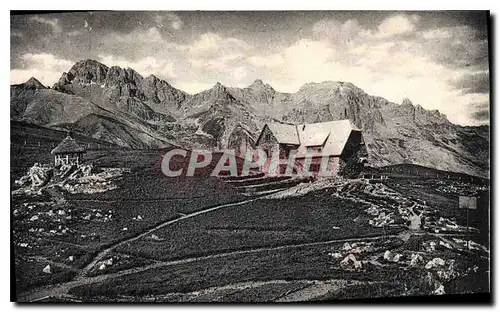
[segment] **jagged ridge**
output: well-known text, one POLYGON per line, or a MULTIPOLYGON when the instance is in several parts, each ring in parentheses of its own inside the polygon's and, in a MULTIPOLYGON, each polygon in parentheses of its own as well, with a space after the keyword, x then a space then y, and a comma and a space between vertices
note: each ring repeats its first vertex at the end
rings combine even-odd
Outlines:
POLYGON ((192 95, 175 88, 167 82, 153 75, 144 78, 131 68, 124 69, 116 66, 109 67, 94 60, 85 60, 76 63, 68 72, 63 74, 52 90, 46 90, 40 82, 33 78, 23 84, 11 87, 11 115, 13 119, 24 119, 28 113, 32 122, 48 125, 57 125, 64 121, 66 125, 71 114, 76 118, 72 123, 82 126, 88 135, 96 137, 96 130, 106 128, 106 136, 118 144, 124 134, 122 126, 116 124, 111 127, 109 119, 84 117, 94 114, 113 117, 116 122, 124 121, 136 133, 134 138, 125 140, 129 146, 157 146, 163 137, 187 147, 228 148, 244 149, 252 147, 259 132, 264 123, 271 120, 301 123, 308 123, 348 118, 364 131, 371 162, 376 165, 384 165, 402 163, 413 163, 441 169, 485 176, 488 171, 489 127, 462 127, 450 123, 444 115, 437 111, 429 111, 405 98, 401 104, 392 103, 383 98, 368 95, 363 90, 348 82, 335 82, 307 83, 295 93, 281 93, 258 79, 246 88, 233 88, 217 83, 211 89, 192 95), (58 108, 52 105, 42 110, 34 110, 30 105, 36 107, 48 100, 46 92, 57 98, 58 108), (69 102, 88 107, 95 107, 89 111, 69 102), (141 132, 148 133, 147 139, 136 135, 141 132), (34 116, 33 111, 44 116, 34 116), (60 107, 72 108, 67 111, 60 107))

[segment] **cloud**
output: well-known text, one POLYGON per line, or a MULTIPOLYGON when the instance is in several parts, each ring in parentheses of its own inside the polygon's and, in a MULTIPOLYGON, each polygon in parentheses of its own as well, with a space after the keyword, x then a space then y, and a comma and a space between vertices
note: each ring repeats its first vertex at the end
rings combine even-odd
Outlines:
POLYGON ((378 31, 377 36, 383 38, 388 37, 392 37, 398 35, 410 33, 414 31, 419 20, 419 16, 415 14, 411 15, 402 14, 398 14, 387 18, 380 23, 378 27, 378 31))
POLYGON ((12 69, 10 72, 10 84, 16 84, 23 83, 32 77, 36 77, 41 82, 46 85, 50 85, 58 81, 63 72, 68 71, 74 63, 73 61, 62 59, 57 59, 54 55, 45 53, 38 54, 26 53, 21 56, 20 58, 23 63, 22 69, 12 69))
POLYGON ((489 110, 483 110, 481 111, 473 112, 471 116, 474 119, 479 123, 489 123, 490 114, 489 110))
POLYGON ((361 27, 356 19, 350 19, 342 23, 336 20, 330 19, 322 19, 314 24, 312 30, 315 35, 320 38, 325 38, 331 41, 334 41, 340 44, 346 44, 359 37, 363 37, 369 34, 368 30, 361 27))
POLYGON ((78 30, 73 30, 75 31, 66 32, 65 35, 70 37, 74 37, 79 36, 83 34, 82 32, 78 30))
POLYGON ((169 22, 168 23, 172 29, 176 30, 180 30, 183 26, 183 22, 181 18, 176 14, 171 12, 162 13, 164 12, 155 14, 153 18, 157 25, 157 27, 161 28, 165 27, 165 22, 169 22))
POLYGON ((231 82, 231 85, 236 85, 247 77, 247 69, 244 60, 253 53, 251 46, 243 40, 231 37, 224 37, 218 34, 212 33, 205 33, 183 47, 188 63, 193 74, 205 81, 223 81, 231 82))
POLYGON ((452 66, 456 69, 465 68, 469 70, 488 70, 488 41, 484 38, 484 34, 468 25, 459 26, 435 28, 420 32, 419 37, 425 40, 419 41, 423 48, 434 61, 448 66, 452 66))
POLYGON ((489 73, 487 72, 478 72, 480 73, 465 74, 455 79, 452 79, 450 83, 456 88, 462 90, 462 93, 466 94, 471 93, 484 93, 488 94, 490 92, 489 73))
POLYGON ((153 74, 159 76, 164 79, 169 79, 176 78, 176 73, 174 69, 173 63, 167 60, 163 59, 158 59, 154 57, 146 57, 136 61, 130 61, 126 59, 121 57, 117 58, 111 55, 99 55, 99 61, 109 66, 118 66, 126 68, 129 67, 133 69, 143 76, 148 76, 153 74))
POLYGON ((62 32, 62 27, 61 27, 58 19, 56 18, 46 18, 38 16, 33 16, 28 20, 33 21, 39 23, 41 23, 49 26, 52 27, 54 33, 58 33, 62 32))

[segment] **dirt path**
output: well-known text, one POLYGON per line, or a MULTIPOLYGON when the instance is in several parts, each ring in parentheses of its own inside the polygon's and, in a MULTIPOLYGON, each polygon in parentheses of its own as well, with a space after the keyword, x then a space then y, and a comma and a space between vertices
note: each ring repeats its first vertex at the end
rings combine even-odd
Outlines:
POLYGON ((68 199, 67 201, 71 203, 74 202, 81 202, 102 203, 129 202, 139 203, 148 202, 166 202, 180 200, 191 200, 203 198, 206 196, 195 196, 193 197, 187 197, 167 198, 163 198, 143 199, 145 200, 139 199, 68 199))
POLYGON ((57 267, 65 269, 70 271, 77 272, 78 270, 78 269, 72 266, 62 263, 54 261, 51 260, 45 257, 39 256, 34 256, 29 258, 46 263, 54 267, 57 267))
POLYGON ((44 286, 21 294, 18 299, 19 302, 27 302, 37 300, 44 297, 58 297, 67 293, 71 288, 79 286, 103 282, 115 278, 159 268, 202 261, 219 258, 241 255, 298 248, 305 248, 315 246, 349 242, 369 241, 378 239, 397 238, 399 235, 378 235, 378 236, 355 238, 350 238, 308 243, 294 244, 271 247, 263 247, 251 249, 228 252, 199 257, 189 258, 171 261, 159 261, 148 265, 129 269, 114 273, 90 277, 84 276, 80 276, 71 281, 59 284, 44 286))
POLYGON ((339 290, 347 285, 347 280, 333 280, 331 281, 316 281, 312 284, 308 285, 274 300, 274 302, 291 302, 310 301, 324 296, 331 292, 335 292, 339 290))
MULTIPOLYGON (((146 230, 132 237, 119 241, 99 252, 91 262, 85 266, 75 278, 69 282, 41 287, 24 293, 19 296, 18 301, 22 302, 38 300, 42 298, 51 297, 60 297, 65 295, 74 287, 98 283, 128 275, 165 267, 226 257, 296 248, 305 248, 315 246, 349 242, 370 241, 379 239, 398 238, 399 234, 391 235, 379 235, 367 237, 348 238, 325 241, 306 243, 293 244, 270 247, 264 247, 213 254, 205 256, 169 261, 160 261, 147 265, 124 270, 119 272, 90 277, 86 275, 96 266, 96 264, 107 256, 111 251, 120 246, 135 241, 148 235, 155 231, 175 223, 220 209, 221 209, 245 204, 268 197, 264 195, 237 202, 219 205, 187 214, 175 219, 164 222, 152 228, 146 230)), ((279 299, 283 301, 301 300, 305 300, 318 297, 325 295, 328 287, 324 285, 319 284, 299 290, 279 299)), ((422 235, 427 235, 432 234, 423 232, 422 235)), ((433 234, 436 236, 449 236, 441 234, 442 235, 433 234)), ((456 234, 449 234, 455 236, 461 236, 456 234)), ((416 232, 415 235, 421 235, 416 232)))
POLYGON ((180 217, 172 220, 166 221, 152 228, 146 230, 132 237, 119 241, 115 243, 109 247, 99 252, 89 264, 87 264, 77 276, 76 279, 82 278, 87 275, 89 271, 93 269, 99 261, 100 261, 110 252, 116 248, 129 243, 135 241, 148 235, 155 231, 175 223, 204 214, 217 210, 230 207, 246 204, 260 199, 265 196, 260 196, 262 197, 253 198, 237 202, 219 205, 201 210, 191 213, 183 215, 180 217))

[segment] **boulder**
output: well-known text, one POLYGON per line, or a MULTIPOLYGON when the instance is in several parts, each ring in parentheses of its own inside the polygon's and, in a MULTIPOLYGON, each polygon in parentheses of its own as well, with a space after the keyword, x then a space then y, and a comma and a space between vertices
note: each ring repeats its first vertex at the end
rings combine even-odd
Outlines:
POLYGON ((53 273, 51 271, 51 269, 50 265, 48 265, 44 267, 42 271, 44 273, 49 274, 53 273))
POLYGON ((356 259, 356 257, 352 254, 350 254, 344 258, 340 263, 341 268, 348 270, 360 270, 362 267, 362 263, 356 259))
POLYGON ((427 270, 437 267, 441 267, 445 265, 445 261, 443 259, 439 258, 434 258, 425 265, 425 269, 429 269, 427 270))

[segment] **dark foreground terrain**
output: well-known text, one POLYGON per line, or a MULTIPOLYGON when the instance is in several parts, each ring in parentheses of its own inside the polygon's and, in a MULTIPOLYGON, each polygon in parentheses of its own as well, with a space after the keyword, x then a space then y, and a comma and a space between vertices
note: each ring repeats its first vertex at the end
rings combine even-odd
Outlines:
MULTIPOLYGON (((291 182, 253 178, 260 192, 249 191, 248 182, 235 182, 208 176, 210 168, 194 177, 166 178, 160 169, 162 150, 120 150, 111 148, 94 151, 85 156, 97 173, 35 188, 14 183, 29 169, 30 161, 18 162, 12 173, 12 207, 16 292, 18 301, 181 302, 230 301, 244 302, 326 300, 489 292, 489 246, 487 186, 445 179, 400 177, 380 182, 359 179, 291 182), (480 195, 479 208, 466 215, 465 209, 458 209, 458 195, 480 195), (412 213, 424 216, 423 230, 408 231, 409 217, 412 213)), ((23 151, 24 159, 36 159, 36 154, 23 151)))

